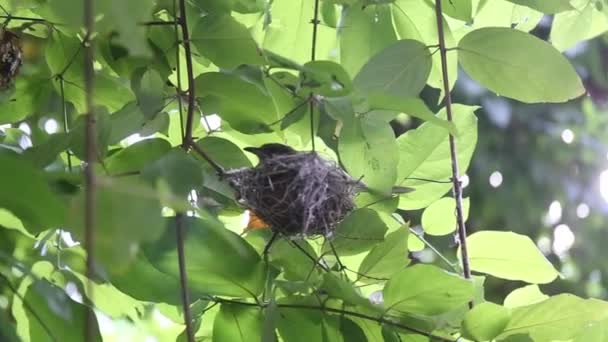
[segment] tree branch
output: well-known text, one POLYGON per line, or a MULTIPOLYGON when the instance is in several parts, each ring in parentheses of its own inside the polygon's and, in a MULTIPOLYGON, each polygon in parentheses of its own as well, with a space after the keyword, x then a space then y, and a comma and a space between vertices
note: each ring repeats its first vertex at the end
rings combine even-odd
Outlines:
MULTIPOLYGON (((315 0, 314 7, 314 13, 312 21, 313 27, 311 47, 311 61, 316 61, 316 49, 317 37, 319 21, 319 0, 315 0)), ((309 105, 310 125, 310 130, 312 149, 314 151, 316 150, 315 145, 315 133, 314 110, 314 101, 310 101, 309 105)), ((311 100, 313 96, 312 92, 309 97, 311 100)))
MULTIPOLYGON (((91 303, 93 303, 93 291, 92 280, 94 277, 95 240, 96 202, 96 179, 93 166, 97 158, 97 141, 96 119, 94 109, 94 46, 91 41, 92 36, 94 33, 94 0, 84 0, 84 23, 86 34, 83 42, 84 50, 84 80, 86 109, 85 160, 85 211, 84 234, 84 246, 87 253, 86 263, 87 291, 91 303)), ((85 331, 84 341, 95 341, 96 331, 96 319, 92 306, 86 308, 85 331)))
MULTIPOLYGON (((376 317, 363 314, 358 312, 321 306, 317 306, 296 304, 275 304, 280 308, 288 308, 320 311, 355 317, 375 322, 381 324, 385 324, 393 327, 402 329, 407 331, 425 336, 430 337, 437 341, 448 342, 455 342, 457 339, 450 339, 432 334, 432 333, 408 326, 383 317, 376 317)), ((224 303, 247 306, 264 308, 268 306, 268 303, 261 303, 261 304, 250 302, 245 302, 214 297, 209 300, 218 303, 224 303)))
MULTIPOLYGON (((467 235, 464 220, 462 205, 462 187, 459 176, 459 167, 457 157, 457 148, 455 139, 453 135, 449 133, 449 139, 452 173, 452 179, 453 185, 452 189, 454 198, 456 202, 456 217, 458 232, 458 236, 461 250, 463 274, 464 278, 471 279, 471 274, 468 256, 468 252, 466 240, 467 235)), ((435 7, 441 64, 447 116, 447 120, 453 122, 452 102, 449 83, 447 65, 447 50, 445 44, 445 37, 443 23, 442 7, 441 0, 435 0, 435 7)), ((472 307, 472 302, 470 302, 468 307, 472 307)))

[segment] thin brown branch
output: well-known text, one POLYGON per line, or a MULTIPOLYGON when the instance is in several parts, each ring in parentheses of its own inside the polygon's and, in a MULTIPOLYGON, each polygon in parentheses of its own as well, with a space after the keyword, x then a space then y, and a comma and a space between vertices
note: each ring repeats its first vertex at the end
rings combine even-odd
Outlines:
MULTIPOLYGON (((187 151, 194 145, 192 135, 195 105, 195 89, 192 58, 189 33, 187 22, 186 5, 186 0, 174 0, 174 13, 177 13, 177 5, 179 2, 179 16, 176 16, 176 21, 175 28, 177 41, 179 37, 177 23, 181 29, 182 37, 186 60, 188 83, 188 98, 187 115, 185 132, 182 131, 182 148, 187 151)), ((185 251, 184 240, 183 213, 177 213, 175 218, 176 228, 176 243, 178 258, 178 265, 180 276, 180 294, 181 294, 186 334, 188 342, 195 342, 195 336, 190 307, 190 298, 187 277, 185 251)), ((183 109, 180 96, 181 88, 181 72, 179 50, 178 45, 176 63, 178 79, 178 93, 180 124, 183 117, 183 109)), ((207 156, 203 152, 202 156, 207 156)))
POLYGON ((178 213, 175 218, 176 226, 176 239, 178 259, 178 265, 180 276, 180 285, 182 290, 180 292, 183 308, 184 318, 186 329, 186 333, 189 342, 195 342, 194 331, 192 325, 192 316, 190 310, 190 297, 188 289, 188 286, 184 245, 184 227, 183 223, 184 217, 183 213, 178 213))
MULTIPOLYGON (((462 206, 462 187, 459 176, 459 167, 457 157, 457 148, 455 138, 450 132, 449 139, 452 173, 452 179, 453 185, 452 190, 454 198, 456 202, 456 216, 458 235, 460 245, 462 261, 463 276, 467 279, 471 279, 471 274, 468 256, 467 242, 466 241, 467 235, 462 206)), ((447 120, 453 122, 452 102, 450 90, 447 66, 447 50, 445 44, 445 37, 443 23, 442 7, 441 0, 435 0, 435 7, 441 64, 442 71, 443 85, 445 96, 445 101, 447 116, 447 120)), ((473 303, 471 301, 468 306, 472 307, 473 303)))
MULTIPOLYGON (((92 306, 94 296, 92 282, 94 275, 95 240, 96 202, 96 179, 93 165, 97 159, 96 132, 96 118, 94 110, 94 44, 90 41, 94 32, 94 0, 84 0, 84 24, 86 31, 86 35, 83 42, 84 50, 84 77, 86 110, 85 159, 86 164, 85 171, 85 201, 84 246, 87 253, 86 263, 87 291, 92 306)), ((87 307, 86 312, 84 340, 87 342, 95 340, 96 333, 96 318, 92 307, 87 307)))
MULTIPOLYGON (((455 342, 457 339, 450 339, 427 332, 423 330, 405 325, 399 322, 382 317, 376 317, 349 310, 339 309, 321 306, 294 304, 275 304, 280 308, 289 308, 327 312, 359 318, 375 322, 379 324, 383 324, 432 338, 436 341, 447 342, 455 342)), ((215 297, 210 300, 215 302, 257 307, 264 308, 268 306, 267 302, 262 304, 250 302, 245 302, 215 297)))

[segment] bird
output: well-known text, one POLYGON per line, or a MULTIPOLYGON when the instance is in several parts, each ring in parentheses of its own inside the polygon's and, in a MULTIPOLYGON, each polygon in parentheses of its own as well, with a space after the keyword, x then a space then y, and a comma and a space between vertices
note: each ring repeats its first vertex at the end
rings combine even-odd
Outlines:
MULTIPOLYGON (((267 143, 257 147, 245 147, 244 150, 257 156, 259 160, 260 164, 262 164, 266 161, 272 158, 299 154, 304 152, 298 151, 287 145, 279 143, 267 143)), ((353 183, 357 183, 357 190, 368 192, 375 194, 379 194, 379 192, 370 188, 359 179, 353 179, 353 183)), ((391 191, 392 195, 402 194, 414 191, 414 189, 408 187, 398 186, 394 186, 391 191)))

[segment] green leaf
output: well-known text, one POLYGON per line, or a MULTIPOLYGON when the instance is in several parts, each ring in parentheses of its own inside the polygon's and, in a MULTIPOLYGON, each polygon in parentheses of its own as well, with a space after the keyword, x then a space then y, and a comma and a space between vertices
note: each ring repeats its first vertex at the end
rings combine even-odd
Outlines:
MULTIPOLYGON (((23 295, 23 300, 15 297, 13 305, 13 314, 16 319, 19 330, 27 332, 27 336, 20 336, 30 341, 58 341, 75 342, 82 341, 84 330, 87 307, 70 299, 61 288, 45 280, 39 280, 28 286, 23 295)), ((96 319, 93 320, 92 331, 92 341, 102 341, 102 339, 96 319)))
POLYGON ((17 77, 15 83, 14 90, 8 90, 1 95, 0 104, 0 124, 4 124, 17 122, 35 113, 35 111, 44 110, 52 92, 52 86, 48 80, 48 75, 38 75, 27 77, 17 77))
MULTIPOLYGON (((327 315, 317 308, 322 306, 315 297, 287 297, 278 300, 279 312, 277 323, 277 329, 283 341, 288 342, 299 342, 322 341, 334 342, 337 335, 340 336, 339 317, 334 315, 327 315), (302 306, 293 308, 285 307, 286 305, 302 306), (305 309, 309 307, 312 309, 305 309)), ((336 341, 341 342, 341 338, 336 341)))
POLYGON ((306 94, 313 93, 329 97, 338 97, 348 95, 352 90, 353 84, 347 72, 343 69, 341 65, 330 61, 313 61, 305 64, 303 69, 300 74, 300 83, 302 87, 301 92, 306 94))
POLYGON ((527 103, 550 102, 564 102, 582 95, 585 91, 581 80, 568 60, 549 44, 529 34, 517 30, 506 28, 483 28, 472 31, 463 37, 458 45, 458 56, 461 66, 471 77, 499 95, 509 97, 527 103))
POLYGON ((446 129, 453 134, 456 135, 456 129, 454 125, 448 121, 437 117, 426 105, 421 99, 412 97, 410 98, 396 97, 380 93, 373 93, 368 96, 368 101, 370 108, 396 111, 401 112, 420 119, 437 125, 446 129))
MULTIPOLYGON (((421 222, 423 229, 426 234, 438 236, 451 234, 457 228, 455 209, 456 211, 456 203, 454 199, 450 197, 445 197, 435 202, 425 209, 422 215, 421 222)), ((468 217, 470 200, 468 198, 464 198, 462 203, 463 217, 464 221, 466 221, 468 217)))
POLYGON ((142 177, 147 180, 155 184, 161 179, 167 183, 174 194, 178 196, 186 197, 193 190, 202 187, 203 183, 203 172, 200 164, 180 148, 175 148, 161 158, 145 165, 142 171, 142 177))
POLYGON ((568 294, 561 294, 535 304, 519 307, 512 310, 511 320, 502 333, 498 336, 498 340, 502 340, 510 336, 528 334, 533 341, 553 341, 557 340, 564 341, 572 339, 589 326, 590 323, 603 320, 608 317, 608 308, 607 303, 596 300, 584 300, 578 297, 568 294))
POLYGON ((424 87, 429 76, 432 62, 430 53, 424 44, 415 40, 401 40, 385 48, 371 58, 361 69, 354 80, 356 88, 367 93, 381 93, 391 95, 395 97, 410 97, 417 96, 424 87))
POLYGON ((0 190, 0 208, 4 208, 10 211, 21 220, 25 222, 30 233, 35 234, 47 229, 61 225, 64 221, 65 215, 65 211, 63 203, 52 193, 41 172, 25 161, 6 153, 0 153, 0 190))
POLYGON ((485 302, 476 306, 465 315, 461 330, 464 337, 471 340, 478 341, 487 341, 492 340, 502 332, 510 321, 510 311, 506 308, 490 302, 485 302))
POLYGON ((397 230, 388 234, 383 242, 375 246, 363 260, 359 267, 358 273, 361 274, 360 281, 367 282, 377 282, 372 278, 390 278, 393 274, 402 269, 409 264, 408 251, 408 244, 409 230, 407 226, 402 226, 397 230))
MULTIPOLYGON (((472 15, 472 0, 450 0, 452 1, 442 2, 442 10, 444 14, 456 19, 467 22, 471 22, 473 20, 472 15)), ((434 3, 428 0, 427 1, 430 5, 434 6, 434 3)))
MULTIPOLYGON (((66 36, 60 33, 54 32, 46 47, 45 54, 46 60, 50 70, 55 75, 62 75, 64 82, 65 96, 66 100, 74 104, 78 113, 86 113, 83 69, 84 71, 84 57, 81 46, 82 44, 77 38, 66 36)), ((133 94, 124 81, 108 75, 102 71, 98 71, 95 76, 94 91, 94 97, 95 105, 106 107, 111 112, 120 109, 134 98, 133 94)), ((53 78, 53 83, 57 92, 60 93, 61 87, 61 81, 57 78, 53 78)))
POLYGON ((393 26, 390 10, 388 6, 371 6, 364 8, 359 3, 344 9, 343 18, 341 22, 341 30, 339 34, 340 56, 340 61, 342 65, 349 73, 352 76, 356 75, 367 62, 375 55, 388 46, 394 43, 397 39, 393 26))
POLYGON ((49 136, 47 140, 44 143, 35 145, 27 150, 23 153, 23 158, 31 162, 38 167, 45 167, 55 161, 58 155, 68 149, 72 138, 70 134, 62 133, 57 133, 49 136))
POLYGON ((147 69, 141 76, 134 88, 136 93, 139 105, 146 118, 152 118, 163 108, 164 102, 164 92, 165 82, 159 73, 153 69, 147 69))
POLYGON ((586 40, 593 38, 605 32, 608 28, 608 22, 604 13, 597 10, 594 2, 588 2, 583 8, 556 14, 552 23, 551 28, 550 41, 560 52, 568 49, 580 42, 586 40))
MULTIPOLYGON (((158 303, 162 302, 174 305, 182 305, 180 295, 174 290, 180 286, 179 280, 167 274, 163 273, 154 267, 146 257, 143 252, 140 251, 133 262, 126 271, 120 274, 113 275, 111 281, 114 286, 123 293, 141 301, 158 303), (141 285, 146 283, 146 287, 141 285)), ((190 293, 193 298, 199 293, 190 293)))
MULTIPOLYGON (((388 228, 386 224, 374 210, 363 208, 354 211, 343 220, 338 226, 335 231, 335 237, 332 241, 335 251, 340 255, 354 255, 360 253, 381 242, 384 241, 384 236, 388 228)), ((326 245, 324 251, 331 251, 330 247, 326 245)))
POLYGON ((471 235, 467 238, 469 262, 472 270, 489 274, 504 279, 525 281, 531 283, 548 283, 554 280, 559 274, 552 265, 538 249, 534 243, 529 237, 511 232, 497 231, 481 231, 471 235))
POLYGON ((353 286, 351 283, 341 278, 339 274, 335 272, 327 272, 323 274, 323 283, 320 287, 325 290, 330 297, 335 298, 342 299, 345 303, 373 309, 373 307, 368 299, 363 297, 353 286))
MULTIPOLYGON (((314 10, 315 0, 277 0, 271 2, 270 13, 271 17, 263 37, 263 47, 297 63, 303 64, 311 60, 311 39, 313 31, 313 25, 309 22, 314 16, 314 10)), ((330 59, 330 51, 335 47, 336 31, 331 27, 322 23, 317 26, 316 47, 316 59, 322 60, 330 59)))
POLYGON ((261 51, 245 26, 228 14, 207 14, 198 21, 194 26, 191 36, 191 42, 195 46, 199 53, 206 57, 216 65, 221 68, 233 68, 243 64, 251 64, 260 65, 265 63, 261 51))
MULTIPOLYGON (((114 179, 98 178, 98 183, 95 201, 95 220, 94 225, 96 233, 95 245, 96 257, 104 267, 106 272, 118 274, 128 269, 129 265, 135 258, 140 244, 146 241, 153 241, 160 237, 165 227, 161 219, 161 206, 157 197, 151 196, 154 192, 137 179, 125 178, 114 179)), ((68 228, 76 236, 79 241, 84 241, 85 233, 85 195, 83 191, 72 199, 68 212, 68 228)))
MULTIPOLYGON (((408 131, 397 139, 399 150, 400 159, 398 167, 398 185, 414 188, 415 191, 401 195, 399 201, 399 209, 412 210, 423 208, 441 198, 451 187, 450 180, 452 176, 450 151, 448 133, 445 129, 429 123, 425 123, 415 129, 408 131)), ((461 174, 466 172, 477 142, 477 119, 473 112, 478 108, 457 104, 452 105, 454 124, 459 133, 455 140, 458 147, 457 156, 461 174)), ((442 119, 446 118, 445 108, 437 116, 442 119)))
POLYGON ((284 239, 280 239, 272 244, 269 253, 271 264, 283 272, 285 279, 292 281, 304 281, 312 283, 316 283, 319 279, 320 273, 317 269, 318 265, 315 261, 318 257, 317 253, 307 241, 296 241, 290 242, 284 239), (294 244, 298 244, 305 252, 298 249, 294 244))
POLYGON ((353 179, 360 179, 371 189, 384 193, 389 193, 397 178, 397 166, 399 159, 398 148, 393 130, 387 122, 367 116, 362 116, 344 122, 344 126, 340 134, 338 149, 341 162, 353 179))
POLYGON ((263 318, 261 309, 254 307, 245 306, 233 304, 223 303, 213 323, 213 342, 235 342, 260 341, 262 336, 262 328, 263 318))
POLYGON ((464 305, 473 298, 474 292, 473 282, 462 279, 458 276, 450 274, 434 266, 418 264, 407 268, 398 273, 388 281, 383 291, 385 306, 389 312, 408 313, 427 315, 435 315, 447 312, 464 305))
POLYGON ((506 0, 519 5, 526 6, 547 14, 553 14, 574 9, 570 3, 570 0, 506 0))
POLYGON ((529 285, 516 289, 509 293, 504 300, 504 306, 508 308, 513 308, 517 307, 524 306, 541 302, 549 298, 550 297, 542 293, 537 285, 529 285))
POLYGON ((107 171, 111 174, 121 174, 139 171, 168 152, 171 148, 170 144, 165 139, 156 138, 152 139, 145 139, 123 149, 113 154, 105 160, 105 166, 107 171))
MULTIPOLYGON (((200 218, 183 217, 183 228, 185 236, 185 245, 186 269, 191 290, 196 292, 219 295, 247 297, 254 297, 262 292, 266 274, 265 267, 257 253, 250 244, 234 233, 227 229, 216 219, 204 216, 200 218)), ((177 259, 175 228, 175 218, 167 218, 163 223, 169 226, 164 235, 154 243, 148 244, 144 247, 145 255, 157 269, 179 280, 179 273, 177 259)))
POLYGON ((252 83, 243 80, 237 76, 229 74, 216 72, 211 72, 202 74, 196 78, 197 90, 197 96, 203 98, 202 102, 215 101, 219 107, 218 114, 229 123, 231 127, 244 132, 250 132, 269 131, 268 125, 277 121, 282 113, 277 113, 272 99, 265 90, 252 83))

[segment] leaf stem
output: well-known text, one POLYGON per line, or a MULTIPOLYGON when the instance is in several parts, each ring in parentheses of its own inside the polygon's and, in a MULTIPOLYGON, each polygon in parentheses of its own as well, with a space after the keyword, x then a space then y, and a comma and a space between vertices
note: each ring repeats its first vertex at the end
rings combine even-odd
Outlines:
MULTIPOLYGON (((312 22, 313 26, 311 48, 311 61, 316 61, 316 47, 319 21, 319 0, 315 0, 314 5, 314 12, 312 22)), ((315 133, 314 110, 314 101, 310 101, 309 105, 310 125, 310 130, 312 149, 314 151, 316 150, 315 145, 315 133)), ((313 98, 313 93, 311 93, 309 98, 313 98)))
MULTIPOLYGON (((453 195, 456 202, 456 216, 458 235, 461 251, 463 275, 465 279, 471 279, 471 274, 468 256, 468 252, 466 240, 467 236, 466 227, 464 221, 462 199, 462 186, 459 177, 459 167, 457 157, 457 148, 455 138, 450 132, 449 137, 450 152, 452 169, 453 195)), ((453 122, 452 102, 449 83, 447 65, 447 50, 445 44, 445 38, 443 22, 442 7, 441 0, 435 0, 435 8, 439 46, 441 61, 443 84, 445 95, 445 101, 447 116, 447 120, 453 122)), ((473 302, 469 302, 469 308, 473 306, 473 302)))

